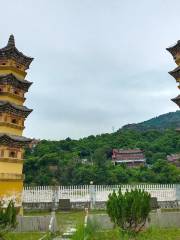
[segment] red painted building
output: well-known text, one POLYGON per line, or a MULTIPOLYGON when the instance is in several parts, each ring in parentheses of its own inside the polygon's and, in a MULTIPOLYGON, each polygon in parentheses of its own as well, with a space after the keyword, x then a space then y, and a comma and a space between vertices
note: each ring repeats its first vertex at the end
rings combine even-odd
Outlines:
POLYGON ((176 166, 176 167, 180 167, 180 154, 170 154, 172 155, 168 155, 167 158, 168 162, 176 166))
POLYGON ((129 167, 135 167, 144 166, 146 159, 144 154, 142 150, 140 149, 126 149, 128 150, 120 149, 113 149, 112 156, 112 160, 114 164, 114 165, 121 164, 125 164, 129 167))

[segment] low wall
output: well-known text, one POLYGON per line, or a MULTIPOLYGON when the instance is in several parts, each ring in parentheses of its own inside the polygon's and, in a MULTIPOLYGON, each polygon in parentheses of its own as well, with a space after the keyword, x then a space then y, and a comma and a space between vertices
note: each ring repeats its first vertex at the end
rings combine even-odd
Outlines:
POLYGON ((52 217, 52 215, 49 215, 45 216, 18 216, 17 219, 17 224, 18 222, 15 232, 46 232, 51 229, 49 229, 50 222, 52 218, 52 222, 51 231, 53 231, 53 232, 58 230, 55 216, 53 216, 53 220, 52 217))
MULTIPOLYGON (((78 201, 80 202, 76 201, 78 202, 70 202, 70 208, 76 210, 81 210, 87 208, 95 209, 99 210, 103 210, 106 209, 106 202, 102 201, 95 202, 94 204, 89 201, 82 202, 78 201)), ((52 208, 52 203, 50 202, 35 202, 37 203, 31 202, 33 203, 27 202, 29 203, 23 203, 23 208, 27 211, 43 211, 45 210, 50 211, 52 208)), ((177 201, 165 201, 163 202, 158 202, 158 206, 161 208, 180 208, 180 202, 179 205, 177 201)), ((60 209, 60 207, 57 203, 57 209, 60 209)))
POLYGON ((23 209, 29 211, 37 211, 35 210, 39 211, 43 211, 45 210, 50 211, 52 208, 52 203, 50 202, 36 202, 38 203, 32 202, 33 203, 29 202, 27 203, 23 203, 23 209))
MULTIPOLYGON (((146 227, 154 226, 163 227, 163 228, 168 227, 180 227, 180 211, 178 212, 162 212, 158 210, 159 211, 150 213, 150 222, 147 222, 146 227)), ((90 214, 88 217, 88 222, 91 222, 97 224, 100 229, 113 229, 114 225, 110 220, 109 216, 106 214, 90 214)))

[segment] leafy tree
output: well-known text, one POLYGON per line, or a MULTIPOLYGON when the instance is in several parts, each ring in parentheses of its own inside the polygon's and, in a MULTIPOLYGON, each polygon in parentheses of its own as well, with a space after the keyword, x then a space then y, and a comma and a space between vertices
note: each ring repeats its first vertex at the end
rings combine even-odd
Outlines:
POLYGON ((133 183, 143 182, 144 183, 180 183, 180 169, 168 163, 166 159, 167 155, 180 152, 180 135, 175 130, 167 129, 163 131, 144 129, 143 131, 130 129, 121 129, 114 133, 91 136, 77 140, 73 140, 69 138, 65 140, 53 141, 42 140, 35 148, 26 151, 25 159, 24 172, 26 177, 25 182, 30 185, 50 185, 55 182, 62 185, 79 184, 85 184, 89 183, 89 180, 93 180, 95 184, 110 184, 133 183), (143 149, 146 157, 148 166, 132 169, 122 166, 113 166, 111 157, 113 148, 136 148, 138 147, 143 149), (51 165, 55 165, 57 169, 54 173, 51 170, 51 165), (87 158, 87 163, 83 164, 82 159, 87 158))
POLYGON ((139 190, 136 189, 129 192, 127 190, 124 195, 119 188, 119 191, 116 195, 115 190, 111 195, 110 193, 109 198, 107 202, 107 212, 111 219, 113 223, 119 227, 124 231, 137 233, 143 229, 148 218, 151 209, 150 204, 150 194, 146 192, 139 190))

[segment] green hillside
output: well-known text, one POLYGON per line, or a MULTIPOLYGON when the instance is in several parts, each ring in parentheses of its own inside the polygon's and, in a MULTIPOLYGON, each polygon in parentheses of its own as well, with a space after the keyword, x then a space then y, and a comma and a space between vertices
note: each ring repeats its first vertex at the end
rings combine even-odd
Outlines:
POLYGON ((175 129, 176 128, 180 128, 180 111, 175 111, 177 112, 172 112, 158 116, 146 121, 140 123, 134 124, 129 124, 122 127, 123 131, 125 129, 132 129, 140 131, 145 131, 154 129, 161 130, 161 131, 166 129, 169 128, 175 129))
POLYGON ((137 182, 158 183, 175 183, 180 182, 180 170, 167 162, 166 158, 167 154, 177 153, 180 152, 180 134, 173 129, 178 126, 178 121, 180 118, 180 111, 173 113, 169 113, 139 124, 135 124, 136 128, 131 127, 135 125, 126 126, 114 133, 108 134, 108 133, 95 136, 92 135, 88 137, 77 140, 75 140, 68 138, 64 140, 54 141, 43 140, 34 148, 26 151, 24 171, 26 178, 25 180, 26 184, 35 185, 43 185, 62 184, 66 185, 75 184, 88 184, 92 181, 97 184, 108 184, 131 183, 137 182), (130 169, 123 166, 113 166, 111 160, 112 148, 140 148, 144 150, 147 161, 147 166, 135 169, 130 169))

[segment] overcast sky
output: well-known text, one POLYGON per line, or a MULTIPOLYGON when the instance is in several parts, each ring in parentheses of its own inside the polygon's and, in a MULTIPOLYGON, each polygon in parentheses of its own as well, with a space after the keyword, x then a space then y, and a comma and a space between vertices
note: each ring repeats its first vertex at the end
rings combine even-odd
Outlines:
POLYGON ((177 110, 176 105, 169 100, 179 94, 176 82, 167 72, 175 68, 175 64, 171 56, 165 49, 176 42, 180 37, 179 23, 180 19, 180 0, 170 0, 59 0, 11 0, 5 1, 0 0, 1 11, 0 32, 0 47, 4 47, 11 32, 15 35, 17 48, 25 54, 35 58, 28 72, 27 80, 34 82, 27 96, 26 106, 34 109, 33 113, 28 117, 24 134, 29 137, 52 139, 62 139, 67 137, 78 138, 94 134, 99 134, 112 131, 112 126, 117 131, 123 124, 140 122, 167 112, 177 110))

